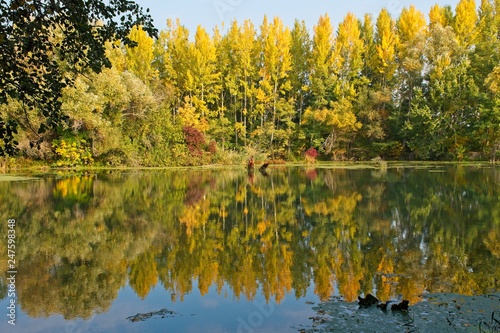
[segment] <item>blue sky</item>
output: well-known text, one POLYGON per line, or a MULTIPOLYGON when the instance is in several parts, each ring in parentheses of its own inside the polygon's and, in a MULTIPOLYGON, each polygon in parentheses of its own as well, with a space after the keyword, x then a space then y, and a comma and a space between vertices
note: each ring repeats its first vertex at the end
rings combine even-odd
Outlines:
POLYGON ((365 13, 372 13, 375 19, 380 10, 385 7, 392 13, 393 17, 398 17, 402 9, 413 4, 428 17, 429 10, 434 4, 449 5, 454 9, 459 0, 376 0, 372 1, 362 0, 337 1, 331 0, 205 0, 134 0, 143 7, 150 8, 156 27, 161 30, 166 27, 165 23, 168 18, 179 18, 182 25, 187 27, 193 37, 197 26, 201 25, 210 33, 216 25, 220 28, 223 21, 226 27, 235 19, 241 23, 246 19, 251 19, 256 27, 260 26, 264 13, 270 18, 278 15, 287 26, 291 27, 295 19, 303 20, 310 29, 317 23, 319 16, 328 13, 335 27, 340 23, 348 12, 352 12, 361 19, 365 13))

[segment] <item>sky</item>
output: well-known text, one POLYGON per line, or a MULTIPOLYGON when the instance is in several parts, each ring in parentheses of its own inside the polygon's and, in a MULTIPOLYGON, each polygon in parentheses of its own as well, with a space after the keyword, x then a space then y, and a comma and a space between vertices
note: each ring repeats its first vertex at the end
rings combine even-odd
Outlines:
POLYGON ((320 16, 328 13, 335 28, 350 11, 361 19, 367 13, 373 14, 375 20, 382 8, 386 8, 390 11, 394 18, 398 17, 404 7, 408 7, 413 4, 418 9, 424 13, 427 19, 430 8, 436 3, 441 6, 450 5, 454 10, 459 0, 350 0, 346 1, 334 0, 135 0, 140 6, 150 9, 156 26, 160 31, 166 28, 166 20, 179 18, 181 24, 188 28, 192 37, 199 24, 209 32, 217 25, 222 32, 227 31, 221 27, 224 21, 224 27, 229 27, 231 22, 236 19, 240 23, 249 18, 257 28, 266 14, 270 20, 275 16, 280 17, 286 26, 292 27, 295 19, 304 20, 310 31, 317 22, 320 16))

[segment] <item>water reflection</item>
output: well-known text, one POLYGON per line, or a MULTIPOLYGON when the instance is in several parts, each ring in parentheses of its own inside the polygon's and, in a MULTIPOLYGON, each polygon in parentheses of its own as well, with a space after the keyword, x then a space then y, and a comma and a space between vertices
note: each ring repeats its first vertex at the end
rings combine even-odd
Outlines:
MULTIPOLYGON (((117 172, 51 177, 35 182, 0 183, 0 217, 3 222, 14 217, 17 221, 17 251, 18 275, 17 288, 20 306, 29 316, 38 317, 61 313, 66 319, 91 317, 94 313, 107 311, 121 288, 127 284, 143 299, 159 281, 177 301, 193 290, 193 279, 202 296, 214 287, 220 292, 228 286, 236 298, 254 299, 261 292, 267 300, 278 303, 290 292, 301 298, 312 284, 315 292, 323 301, 334 295, 340 295, 351 302, 362 292, 373 292, 381 301, 400 295, 414 303, 424 291, 469 294, 483 294, 500 290, 500 231, 499 170, 493 168, 449 167, 439 170, 420 169, 356 170, 337 169, 269 168, 267 178, 257 173, 249 178, 245 170, 233 169, 209 170, 187 170, 121 173, 117 172)), ((0 271, 7 271, 7 247, 1 247, 0 271)), ((0 282, 1 299, 6 297, 6 275, 0 282)), ((8 233, 4 222, 0 227, 2 238, 8 233)))

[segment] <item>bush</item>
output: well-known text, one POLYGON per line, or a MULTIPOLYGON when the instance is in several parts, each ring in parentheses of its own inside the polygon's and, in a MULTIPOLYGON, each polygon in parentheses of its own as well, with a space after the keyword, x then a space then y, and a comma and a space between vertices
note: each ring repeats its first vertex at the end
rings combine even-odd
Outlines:
POLYGON ((184 126, 183 131, 186 143, 189 150, 192 155, 195 156, 201 157, 202 155, 202 149, 205 144, 205 138, 203 134, 198 130, 195 128, 191 126, 184 126))
POLYGON ((318 154, 317 150, 315 148, 311 147, 305 153, 305 158, 307 163, 315 163, 317 158, 318 154))
POLYGON ((85 165, 89 165, 93 163, 92 153, 90 148, 87 144, 86 140, 81 139, 66 140, 62 139, 53 141, 52 145, 58 157, 58 161, 56 163, 57 166, 70 166, 85 165))
POLYGON ((203 133, 197 129, 191 126, 184 126, 183 129, 184 139, 189 152, 189 156, 187 156, 187 161, 182 164, 191 165, 197 165, 213 163, 215 158, 216 158, 217 148, 216 142, 212 140, 209 144, 206 143, 206 139, 203 133))

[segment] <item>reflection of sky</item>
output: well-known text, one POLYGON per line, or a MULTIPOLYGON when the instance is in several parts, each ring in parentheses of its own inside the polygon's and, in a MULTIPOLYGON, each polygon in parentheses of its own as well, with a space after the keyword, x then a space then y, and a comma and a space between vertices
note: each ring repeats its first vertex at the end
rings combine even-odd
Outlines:
POLYGON ((141 300, 129 286, 122 289, 119 293, 117 298, 106 313, 97 314, 88 320, 79 320, 65 321, 61 315, 54 315, 47 318, 30 318, 18 307, 15 326, 9 325, 6 316, 9 299, 0 300, 0 307, 2 314, 0 322, 0 332, 13 333, 81 333, 92 332, 101 333, 117 332, 121 333, 174 332, 243 332, 297 332, 300 325, 310 325, 309 317, 315 314, 311 309, 312 305, 307 305, 305 301, 319 302, 313 291, 314 286, 311 286, 305 298, 296 299, 293 294, 288 294, 280 304, 266 304, 261 292, 250 302, 243 296, 239 300, 234 297, 230 289, 226 287, 218 294, 215 286, 210 289, 207 295, 201 296, 194 280, 192 293, 185 295, 184 301, 172 302, 170 293, 159 284, 155 287, 145 299, 141 300), (160 318, 156 316, 142 322, 131 322, 126 318, 137 314, 154 312, 166 308, 178 313, 173 317, 160 318))

